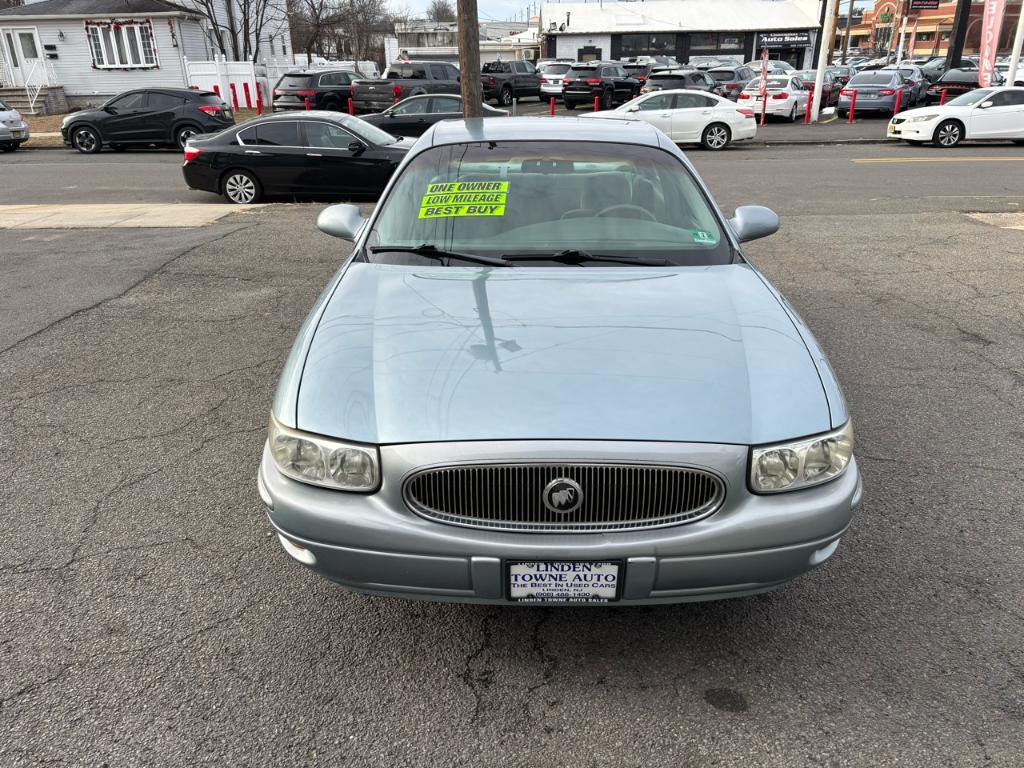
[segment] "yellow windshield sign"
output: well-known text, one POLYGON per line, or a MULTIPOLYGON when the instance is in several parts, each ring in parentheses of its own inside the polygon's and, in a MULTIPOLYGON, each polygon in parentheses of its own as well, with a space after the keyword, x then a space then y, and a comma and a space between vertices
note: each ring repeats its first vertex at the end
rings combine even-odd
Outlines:
POLYGON ((450 217, 489 216, 504 216, 505 206, 509 183, 497 181, 482 181, 480 182, 454 182, 430 184, 422 199, 418 219, 450 217))

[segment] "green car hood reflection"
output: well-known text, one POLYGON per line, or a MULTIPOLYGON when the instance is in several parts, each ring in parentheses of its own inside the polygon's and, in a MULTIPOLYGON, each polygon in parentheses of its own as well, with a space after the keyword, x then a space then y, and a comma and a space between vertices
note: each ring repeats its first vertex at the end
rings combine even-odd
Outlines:
POLYGON ((817 351, 756 270, 745 264, 704 267, 412 267, 352 262, 324 306, 304 359, 294 355, 281 383, 295 392, 279 391, 274 410, 301 430, 368 443, 385 444, 442 441, 533 439, 686 441, 743 444, 764 443, 827 431, 836 419, 810 348, 817 351))

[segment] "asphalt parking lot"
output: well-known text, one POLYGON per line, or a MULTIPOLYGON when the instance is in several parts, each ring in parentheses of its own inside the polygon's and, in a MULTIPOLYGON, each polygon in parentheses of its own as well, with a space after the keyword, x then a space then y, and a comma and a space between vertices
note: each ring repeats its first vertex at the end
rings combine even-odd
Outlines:
MULTIPOLYGON (((967 147, 952 152, 895 146, 747 148, 691 155, 724 209, 759 202, 779 211, 784 229, 747 250, 816 332, 843 384, 856 427, 866 499, 834 560, 775 593, 731 601, 623 609, 498 608, 409 602, 351 595, 296 566, 269 535, 254 478, 276 377, 303 317, 346 251, 312 226, 321 203, 275 204, 188 229, 6 229, 0 260, 0 474, 5 525, 0 530, 0 766, 355 765, 562 766, 1018 766, 1024 749, 1024 430, 1021 425, 1024 361, 1024 151, 1007 146, 967 147)), ((165 152, 89 158, 56 151, 10 157, 20 203, 219 201, 183 188, 177 156, 165 152)))

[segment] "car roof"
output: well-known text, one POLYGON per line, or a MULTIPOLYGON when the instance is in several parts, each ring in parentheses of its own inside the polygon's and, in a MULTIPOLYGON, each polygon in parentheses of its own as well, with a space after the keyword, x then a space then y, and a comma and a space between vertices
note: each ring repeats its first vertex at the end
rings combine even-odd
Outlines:
POLYGON ((284 76, 307 75, 311 76, 318 74, 330 74, 342 72, 352 74, 358 74, 350 69, 340 67, 336 68, 322 67, 324 68, 306 69, 294 70, 284 73, 284 76))
POLYGON ((420 144, 427 146, 494 141, 560 141, 575 142, 598 141, 644 145, 654 147, 661 147, 658 130, 646 122, 590 119, 561 117, 553 119, 546 117, 514 117, 498 120, 490 119, 448 120, 437 123, 428 130, 420 144))
POLYGON ((292 110, 266 114, 249 120, 239 125, 246 125, 257 121, 264 122, 287 120, 303 120, 316 119, 320 120, 327 119, 340 123, 344 123, 346 119, 353 119, 349 115, 335 111, 319 110, 292 110))

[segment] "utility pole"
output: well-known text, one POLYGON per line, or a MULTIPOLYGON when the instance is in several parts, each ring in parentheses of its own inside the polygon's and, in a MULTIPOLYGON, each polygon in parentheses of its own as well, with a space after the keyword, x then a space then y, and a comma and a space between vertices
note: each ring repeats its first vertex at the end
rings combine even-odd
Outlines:
POLYGON ((1009 69, 1007 75, 1007 84, 1011 86, 1015 84, 1018 66, 1024 44, 1024 5, 1022 5, 1020 12, 1011 56, 1009 69))
POLYGON ((824 76, 834 43, 834 29, 831 23, 837 13, 838 7, 838 0, 826 0, 820 36, 825 36, 827 28, 832 38, 827 45, 823 40, 818 53, 818 58, 815 75, 815 82, 812 100, 811 122, 817 122, 819 115, 824 76), (824 23, 827 18, 828 24, 824 23))
POLYGON ((841 63, 845 65, 848 57, 848 53, 850 45, 852 18, 855 0, 849 0, 847 10, 846 22, 844 30, 843 42, 841 56, 841 63))
POLYGON ((477 0, 457 0, 457 13, 460 72, 460 88, 463 105, 463 114, 465 118, 482 118, 482 93, 477 0))
POLYGON ((821 33, 816 36, 815 43, 812 54, 812 60, 817 61, 820 55, 820 51, 822 46, 827 8, 827 0, 822 0, 819 21, 819 28, 821 29, 821 33))
POLYGON ((948 70, 960 67, 965 42, 971 7, 971 0, 958 0, 946 63, 948 70))

